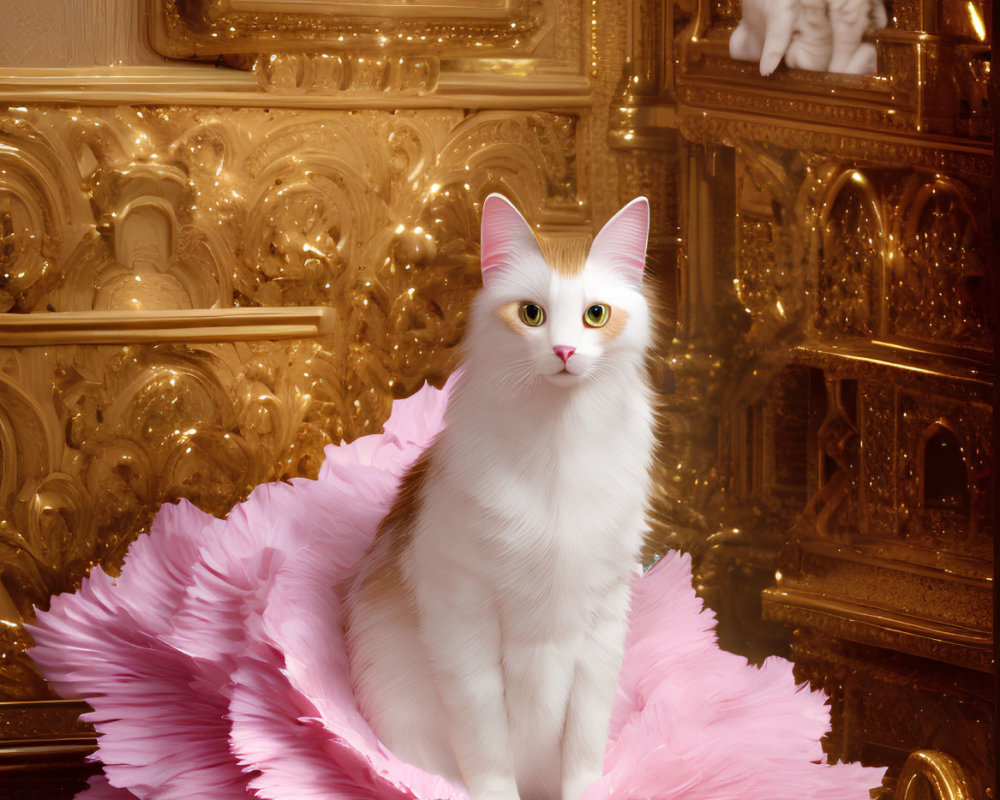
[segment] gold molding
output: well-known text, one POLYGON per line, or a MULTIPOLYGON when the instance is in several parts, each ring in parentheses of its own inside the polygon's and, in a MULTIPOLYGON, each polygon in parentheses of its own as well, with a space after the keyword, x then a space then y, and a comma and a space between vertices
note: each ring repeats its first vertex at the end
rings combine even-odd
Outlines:
POLYGON ((336 314, 332 308, 320 306, 277 308, 202 309, 173 311, 86 311, 0 315, 0 347, 17 347, 74 344, 125 344, 178 342, 183 343, 309 338, 333 333, 336 314))
MULTIPOLYGON (((913 167, 977 176, 988 175, 992 167, 992 148, 988 142, 937 135, 916 136, 903 131, 897 132, 874 130, 855 120, 825 119, 817 108, 790 109, 786 116, 696 106, 681 103, 679 128, 687 139, 697 142, 717 142, 732 146, 738 141, 756 141, 814 154, 877 163, 905 163, 913 167)), ((672 110, 655 108, 649 111, 669 119, 672 110)))
POLYGON ((345 109, 381 109, 386 110, 436 108, 539 110, 585 109, 592 102, 586 77, 566 71, 536 71, 531 61, 507 64, 513 73, 441 73, 433 91, 408 94, 382 91, 342 91, 333 87, 320 87, 309 92, 291 93, 268 89, 255 72, 198 65, 167 65, 160 67, 22 68, 0 69, 0 103, 12 105, 53 104, 108 105, 124 103, 131 105, 169 105, 336 110, 345 109))
POLYGON ((187 89, 187 93, 237 91, 249 91, 256 87, 257 81, 253 74, 242 70, 215 67, 199 64, 167 64, 154 66, 134 66, 124 65, 79 67, 0 67, 0 90, 5 98, 14 95, 29 97, 36 92, 95 93, 103 89, 108 96, 125 95, 132 97, 156 93, 177 92, 187 89))
POLYGON ((407 0, 388 2, 384 0, 368 0, 364 2, 346 2, 342 0, 229 0, 228 8, 234 12, 284 13, 312 16, 339 15, 344 16, 363 16, 395 18, 446 18, 461 15, 476 19, 487 20, 501 19, 510 15, 514 4, 512 0, 494 0, 488 3, 465 0, 437 0, 430 2, 407 0))
POLYGON ((935 800, 971 800, 972 796, 970 792, 964 771, 957 761, 946 754, 938 751, 920 750, 911 754, 905 763, 898 779, 893 800, 917 800, 928 797, 924 788, 928 785, 933 792, 935 800))
POLYGON ((500 55, 530 55, 550 44, 555 28, 555 4, 544 0, 505 0, 502 7, 490 9, 479 3, 452 3, 449 13, 426 14, 431 5, 419 2, 391 7, 379 2, 373 10, 366 4, 284 2, 280 0, 255 0, 251 3, 211 0, 148 0, 149 37, 155 51, 172 58, 210 58, 266 52, 301 52, 308 49, 334 52, 379 51, 389 55, 419 52, 456 57, 469 56, 479 58, 500 55))

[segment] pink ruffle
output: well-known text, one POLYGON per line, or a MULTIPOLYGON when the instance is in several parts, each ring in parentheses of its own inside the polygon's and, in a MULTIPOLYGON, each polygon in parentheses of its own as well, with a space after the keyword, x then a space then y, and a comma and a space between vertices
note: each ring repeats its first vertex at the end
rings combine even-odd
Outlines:
MULTIPOLYGON (((226 800, 253 796, 270 800, 438 800, 467 798, 464 789, 403 762, 381 745, 360 714, 352 694, 335 585, 366 550, 403 474, 441 428, 448 392, 426 387, 411 398, 396 403, 384 433, 328 449, 318 479, 260 485, 221 522, 183 501, 161 509, 149 533, 133 542, 119 579, 95 569, 75 594, 57 596, 31 629, 37 644, 30 653, 50 683, 62 696, 86 698, 94 710, 86 716, 100 734, 98 754, 106 772, 78 797, 88 800, 226 800)), ((626 653, 602 778, 587 791, 585 800, 657 798, 768 800, 863 800, 882 773, 855 765, 826 766, 819 741, 830 721, 823 697, 796 687, 788 662, 771 658, 760 670, 715 646, 714 619, 691 590, 689 558, 672 553, 636 583, 626 653)))

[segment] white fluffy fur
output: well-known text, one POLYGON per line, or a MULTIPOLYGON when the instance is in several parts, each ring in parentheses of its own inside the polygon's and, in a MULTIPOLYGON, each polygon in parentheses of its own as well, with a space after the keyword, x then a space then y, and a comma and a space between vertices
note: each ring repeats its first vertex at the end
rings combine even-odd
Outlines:
POLYGON ((783 59, 789 67, 808 70, 870 75, 876 72, 876 53, 874 45, 861 41, 865 35, 887 25, 887 17, 882 0, 743 0, 742 20, 730 38, 730 53, 733 59, 759 61, 761 74, 769 75, 783 59))
POLYGON ((418 499, 418 515, 399 557, 402 589, 367 597, 357 587, 392 556, 390 545, 377 543, 348 596, 351 668, 362 709, 381 740, 405 759, 465 784, 473 800, 576 800, 600 773, 626 629, 630 585, 642 542, 653 438, 653 413, 644 360, 650 341, 650 312, 640 284, 649 213, 644 197, 632 202, 599 233, 581 275, 565 276, 547 266, 525 223, 504 199, 493 194, 484 205, 484 288, 474 301, 464 347, 463 376, 453 396, 418 499), (582 323, 587 306, 600 301, 629 316, 621 332, 610 338, 582 323), (510 302, 537 302, 548 314, 544 326, 516 331, 497 311, 510 302), (577 348, 564 365, 553 345, 577 348), (507 230, 489 231, 490 217, 504 217, 507 230), (489 240, 509 234, 498 251, 489 240))

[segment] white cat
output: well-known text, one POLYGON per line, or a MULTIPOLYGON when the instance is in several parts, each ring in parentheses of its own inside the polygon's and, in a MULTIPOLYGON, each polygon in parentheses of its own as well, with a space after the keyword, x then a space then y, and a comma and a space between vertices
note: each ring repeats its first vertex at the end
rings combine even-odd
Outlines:
POLYGON ((643 538, 653 438, 652 396, 645 367, 651 319, 642 284, 649 211, 645 197, 629 202, 597 235, 587 255, 586 242, 536 241, 528 224, 506 199, 492 194, 484 202, 482 224, 482 290, 474 300, 463 350, 462 375, 448 406, 443 432, 405 478, 395 503, 347 593, 350 666, 361 708, 381 740, 403 759, 465 784, 473 800, 576 800, 600 774, 626 630, 630 588, 643 538))
POLYGON ((875 45, 862 41, 864 36, 887 25, 887 16, 882 0, 743 0, 742 19, 730 38, 730 54, 733 59, 759 61, 762 76, 771 74, 783 58, 789 67, 808 70, 871 75, 877 70, 875 45))

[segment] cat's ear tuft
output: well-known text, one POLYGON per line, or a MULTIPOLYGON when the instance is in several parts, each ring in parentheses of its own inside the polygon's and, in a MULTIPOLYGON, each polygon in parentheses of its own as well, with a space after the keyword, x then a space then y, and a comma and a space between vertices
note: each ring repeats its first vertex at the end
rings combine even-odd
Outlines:
POLYGON ((540 254, 538 244, 528 223, 508 199, 499 194, 492 193, 483 202, 481 232, 481 267, 484 286, 488 286, 491 281, 514 263, 526 256, 540 254))
POLYGON ((591 247, 587 262, 596 262, 613 270, 634 285, 641 286, 645 261, 649 224, 649 207, 647 197, 638 197, 630 202, 614 215, 597 235, 591 247))

